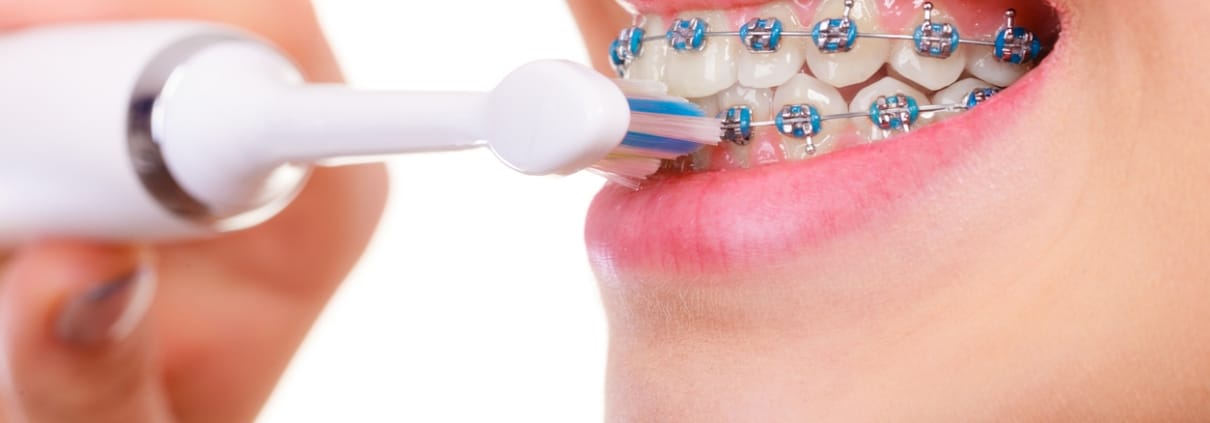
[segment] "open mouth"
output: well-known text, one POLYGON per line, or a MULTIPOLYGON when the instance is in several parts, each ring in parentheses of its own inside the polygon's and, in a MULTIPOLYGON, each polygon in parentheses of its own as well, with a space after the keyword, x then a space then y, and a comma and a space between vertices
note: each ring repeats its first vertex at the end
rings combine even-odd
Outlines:
POLYGON ((611 51, 614 66, 624 79, 663 82, 670 94, 691 99, 708 113, 724 119, 720 147, 710 147, 666 164, 670 173, 750 168, 779 162, 805 160, 850 147, 882 141, 970 110, 1019 80, 1032 69, 1058 34, 1055 16, 1042 6, 1022 10, 1048 30, 1040 35, 1024 25, 1016 7, 993 13, 961 5, 952 12, 925 1, 917 7, 891 2, 892 7, 876 7, 870 2, 831 0, 814 6, 783 2, 725 10, 636 14, 636 25, 623 31, 611 51))
POLYGON ((613 62, 625 79, 663 82, 671 94, 687 98, 722 120, 719 145, 665 163, 662 171, 637 191, 610 185, 601 192, 590 213, 588 240, 595 260, 614 266, 654 266, 671 271, 702 270, 775 260, 779 253, 798 254, 802 248, 831 239, 904 205, 904 200, 929 189, 933 180, 1021 121, 1007 118, 1030 105, 1046 83, 1050 59, 1062 52, 1055 48, 1061 31, 1056 10, 1038 0, 940 0, 932 2, 878 2, 871 0, 835 0, 786 2, 689 0, 685 1, 637 1, 623 5, 636 13, 635 26, 625 31, 611 50, 613 62))

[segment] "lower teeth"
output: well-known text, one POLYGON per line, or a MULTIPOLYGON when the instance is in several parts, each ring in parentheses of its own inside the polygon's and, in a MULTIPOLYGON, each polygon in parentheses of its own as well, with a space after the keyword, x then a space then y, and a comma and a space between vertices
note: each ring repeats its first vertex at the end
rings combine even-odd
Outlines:
POLYGON ((773 121, 752 122, 751 112, 747 106, 734 106, 722 115, 721 140, 741 145, 747 145, 751 140, 751 132, 753 128, 773 126, 784 136, 806 140, 807 153, 812 155, 816 152, 817 146, 811 137, 819 134, 823 121, 843 119, 870 119, 879 130, 886 131, 888 136, 893 132, 910 132, 922 113, 957 112, 969 110, 986 101, 999 92, 1000 88, 981 88, 970 91, 960 102, 925 105, 921 105, 918 99, 903 93, 879 97, 871 104, 869 114, 849 113, 830 115, 820 115, 816 108, 809 104, 795 104, 784 106, 773 121))
MULTIPOLYGON (((975 108, 998 94, 1002 89, 974 78, 965 79, 938 92, 931 98, 916 93, 906 85, 891 78, 886 78, 858 93, 857 98, 865 97, 867 91, 879 91, 888 93, 874 96, 866 105, 854 103, 851 109, 861 111, 843 112, 835 104, 821 105, 808 102, 792 102, 779 98, 776 103, 783 106, 771 112, 771 118, 765 119, 754 109, 757 105, 746 101, 735 103, 717 112, 720 123, 720 140, 724 142, 717 147, 707 147, 698 153, 665 162, 665 171, 684 172, 698 172, 727 167, 751 167, 760 164, 752 161, 743 149, 752 144, 760 129, 769 128, 782 138, 781 149, 785 160, 801 160, 815 157, 842 148, 834 144, 845 137, 838 136, 835 126, 845 123, 858 123, 869 127, 871 132, 862 137, 872 142, 910 132, 929 122, 945 119, 955 114, 975 108), (721 148, 729 149, 728 160, 741 162, 724 166, 711 160, 719 160, 714 150, 721 148), (912 91, 894 90, 899 86, 912 91)), ((720 94, 719 99, 728 97, 720 94)))

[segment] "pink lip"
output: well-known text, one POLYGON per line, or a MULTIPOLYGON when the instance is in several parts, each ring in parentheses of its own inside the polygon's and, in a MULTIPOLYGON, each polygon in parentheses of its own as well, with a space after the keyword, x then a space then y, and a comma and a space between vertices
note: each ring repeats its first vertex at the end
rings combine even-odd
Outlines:
POLYGON ((885 142, 854 148, 804 162, 781 163, 754 169, 673 176, 637 191, 610 185, 600 192, 590 207, 586 232, 589 251, 596 265, 616 270, 664 272, 681 275, 709 274, 725 270, 738 271, 768 266, 808 252, 880 218, 894 217, 896 213, 922 201, 919 194, 945 175, 947 170, 961 165, 980 148, 1016 122, 1000 118, 1033 102, 1046 82, 1052 60, 1048 60, 1004 92, 973 111, 885 142))
POLYGON ((640 13, 649 14, 665 14, 685 10, 720 9, 729 9, 764 4, 771 0, 624 0, 622 2, 632 5, 634 9, 640 13))

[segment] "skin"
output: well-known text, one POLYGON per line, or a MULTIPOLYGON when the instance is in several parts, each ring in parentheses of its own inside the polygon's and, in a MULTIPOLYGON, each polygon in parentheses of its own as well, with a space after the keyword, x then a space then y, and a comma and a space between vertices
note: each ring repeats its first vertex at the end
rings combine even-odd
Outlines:
MULTIPOLYGON (((387 188, 385 170, 377 165, 318 170, 295 203, 273 220, 255 229, 203 242, 148 246, 113 246, 66 240, 46 240, 1 253, 0 308, 0 343, 4 360, 0 366, 0 421, 11 422, 236 422, 253 420, 316 317, 363 250, 383 208, 387 188), (154 304, 131 333, 120 338, 81 346, 56 338, 53 325, 66 303, 104 282, 131 272, 137 266, 153 268, 158 276, 154 304)), ((0 30, 71 21, 128 19, 183 18, 223 22, 249 29, 274 42, 295 59, 310 80, 339 82, 341 75, 306 0, 228 1, 196 0, 0 0, 0 30)))
MULTIPOLYGON (((1096 0, 1056 0, 1054 6, 1066 13, 1063 39, 1043 95, 1018 116, 1030 125, 1013 125, 981 148, 949 176, 940 178, 907 209, 819 245, 803 246, 797 258, 719 271, 705 275, 619 267, 598 250, 592 256, 610 323, 607 407, 609 421, 1113 421, 1203 421, 1210 415, 1210 309, 1204 302, 1210 295, 1210 225, 1203 206, 1210 204, 1208 131, 1210 51, 1196 46, 1210 34, 1202 23, 1210 18, 1210 4, 1199 0, 1180 0, 1157 5, 1110 4, 1096 0)), ((611 0, 569 0, 589 47, 598 51, 631 21, 611 0)), ((597 69, 611 72, 599 53, 597 69)))

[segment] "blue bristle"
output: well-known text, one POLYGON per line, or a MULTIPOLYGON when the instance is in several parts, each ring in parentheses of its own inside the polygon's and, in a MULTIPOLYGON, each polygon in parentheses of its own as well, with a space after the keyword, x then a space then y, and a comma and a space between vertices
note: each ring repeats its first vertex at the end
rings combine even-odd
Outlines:
POLYGON ((648 99, 640 99, 630 98, 628 100, 631 112, 639 112, 696 117, 701 117, 705 116, 704 111, 697 105, 689 102, 648 99))
POLYGON ((700 148, 701 144, 683 140, 636 132, 628 132, 623 140, 622 144, 631 147, 669 152, 679 154, 688 154, 693 152, 700 148))

